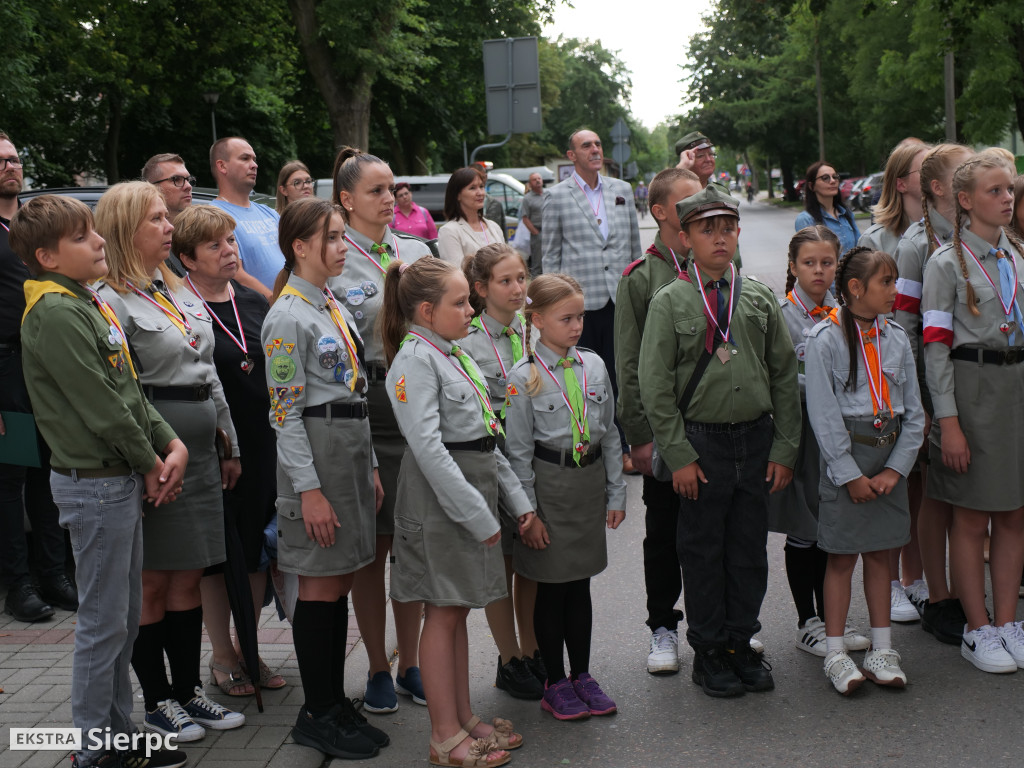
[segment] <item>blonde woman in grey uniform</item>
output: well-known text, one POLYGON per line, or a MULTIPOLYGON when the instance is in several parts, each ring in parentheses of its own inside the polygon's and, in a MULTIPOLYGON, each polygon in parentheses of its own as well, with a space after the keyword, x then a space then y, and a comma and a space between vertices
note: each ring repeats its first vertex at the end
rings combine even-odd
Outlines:
POLYGON ((498 414, 494 412, 479 368, 457 343, 468 331, 473 315, 466 278, 455 266, 436 259, 423 259, 413 263, 392 264, 388 270, 380 322, 386 358, 390 363, 386 383, 398 423, 408 442, 400 473, 395 524, 395 564, 391 573, 391 598, 405 602, 423 601, 426 605, 420 648, 423 683, 431 722, 430 761, 434 765, 495 766, 509 762, 508 750, 522 746, 522 739, 509 722, 498 718, 488 725, 473 714, 469 696, 467 617, 470 608, 481 608, 506 595, 504 566, 500 548, 499 504, 517 519, 521 533, 529 529, 534 517, 529 501, 495 441, 502 431, 498 414))
POLYGON ((818 543, 830 555, 825 580, 826 676, 840 694, 848 694, 868 678, 881 685, 903 687, 906 683, 900 655, 891 645, 889 551, 908 542, 910 519, 906 478, 915 463, 923 437, 924 413, 920 400, 909 339, 902 328, 886 320, 896 296, 896 267, 891 255, 857 246, 842 257, 835 281, 842 305, 839 322, 823 321, 813 328, 807 345, 805 382, 808 414, 821 451, 821 466, 818 543), (859 555, 863 562, 864 591, 871 625, 871 645, 859 670, 844 648, 843 633, 851 598, 851 580, 859 555))
POLYGON ((390 228, 395 206, 393 175, 388 165, 379 158, 345 146, 334 161, 334 203, 341 206, 347 223, 345 237, 350 253, 344 273, 328 281, 338 300, 347 308, 364 340, 368 387, 366 395, 370 411, 370 426, 385 498, 376 519, 376 557, 371 567, 357 572, 352 590, 352 601, 369 661, 368 678, 364 694, 364 709, 374 713, 389 713, 398 709, 396 691, 410 696, 417 704, 425 704, 417 657, 422 607, 419 603, 407 604, 392 600, 399 654, 397 680, 392 681, 389 650, 385 646, 386 607, 385 568, 392 545, 399 468, 406 443, 397 425, 385 388, 386 367, 381 340, 374 327, 383 301, 386 268, 397 259, 409 263, 432 254, 424 241, 390 228))
POLYGON ((600 355, 576 346, 583 329, 584 301, 581 286, 570 276, 555 273, 538 276, 530 283, 526 311, 526 336, 529 341, 531 325, 539 331, 539 340, 532 353, 514 367, 508 383, 508 436, 506 446, 511 464, 539 515, 531 530, 514 544, 515 570, 538 582, 534 622, 538 641, 548 675, 540 707, 561 721, 614 713, 617 708, 589 672, 593 615, 589 580, 605 569, 607 562, 606 528, 615 530, 625 518, 626 486, 622 476, 621 445, 614 423, 615 407, 610 378, 600 355), (569 675, 564 668, 563 647, 568 650, 569 675))
POLYGON ((355 572, 374 562, 374 516, 384 494, 377 479, 365 397, 365 373, 360 360, 363 347, 349 315, 326 285, 329 277, 340 274, 346 262, 345 225, 339 208, 323 199, 307 198, 288 205, 279 223, 279 242, 286 264, 274 283, 274 298, 260 336, 267 356, 266 377, 271 396, 270 420, 278 436, 278 564, 281 571, 299 574, 299 591, 293 618, 293 637, 305 699, 292 732, 294 740, 335 757, 357 759, 375 756, 390 739, 356 712, 344 689, 344 668, 348 618, 347 598, 355 572))
POLYGON ((143 611, 131 661, 146 700, 145 728, 186 742, 202 738, 206 728, 221 730, 244 725, 244 715, 226 709, 204 696, 200 674, 202 619, 200 585, 203 569, 225 560, 222 487, 233 487, 241 472, 235 431, 213 360, 214 338, 211 317, 163 263, 170 251, 172 226, 167 217, 167 207, 157 187, 142 181, 115 185, 102 196, 96 210, 96 227, 106 240, 109 273, 99 292, 119 317, 132 351, 135 367, 146 395, 187 446, 190 459, 182 493, 174 503, 143 507, 143 611), (171 683, 166 679, 164 652, 171 670, 171 683), (218 458, 219 446, 226 458, 218 458))
POLYGON ((926 270, 922 301, 927 382, 941 435, 938 443, 932 432, 928 494, 953 506, 953 523, 950 535, 950 568, 967 618, 960 653, 980 670, 993 673, 1012 672, 1024 666, 1024 632, 1015 618, 1019 580, 1024 560, 1024 479, 1019 469, 1024 461, 1024 367, 1024 327, 1019 297, 1024 245, 1005 229, 1012 217, 1014 168, 999 150, 986 150, 957 167, 951 183, 956 202, 953 242, 935 252, 926 270), (986 613, 983 541, 991 524, 990 562, 994 625, 986 613))

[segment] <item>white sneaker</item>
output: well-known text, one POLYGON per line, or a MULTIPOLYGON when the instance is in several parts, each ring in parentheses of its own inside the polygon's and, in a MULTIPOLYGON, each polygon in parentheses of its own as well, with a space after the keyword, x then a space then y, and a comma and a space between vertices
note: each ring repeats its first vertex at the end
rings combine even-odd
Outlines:
POLYGON ((816 656, 822 657, 826 656, 826 632, 824 623, 816 615, 805 622, 803 627, 798 629, 795 643, 795 647, 816 656))
POLYGON ((927 603, 929 599, 929 591, 926 582, 922 579, 918 579, 911 585, 903 589, 908 599, 918 611, 919 616, 923 616, 924 607, 927 603))
POLYGON ((911 622, 920 620, 920 616, 917 610, 907 597, 902 586, 898 580, 891 581, 891 596, 890 619, 895 622, 911 622))
POLYGON ((1024 669, 1024 625, 1020 622, 1010 622, 996 628, 1004 648, 1015 661, 1018 668, 1024 669))
POLYGON ((884 649, 882 650, 869 650, 864 659, 862 666, 864 674, 876 684, 901 688, 905 686, 907 681, 906 675, 900 667, 901 655, 894 649, 884 649))
POLYGON ((750 649, 758 654, 763 654, 765 649, 764 644, 760 640, 755 637, 752 637, 749 642, 750 649))
POLYGON ((843 638, 846 651, 854 651, 867 650, 870 646, 870 640, 848 624, 845 626, 843 638))
POLYGON ((676 630, 668 630, 664 627, 660 627, 652 633, 650 644, 650 650, 647 662, 648 672, 652 674, 672 674, 678 672, 679 667, 678 648, 678 634, 676 630))
POLYGON ((865 681, 865 677, 847 653, 843 652, 836 652, 827 657, 824 666, 824 673, 838 692, 844 695, 848 695, 865 681))
POLYGON ((991 625, 984 625, 973 631, 966 631, 966 625, 961 645, 961 655, 979 669, 986 672, 999 674, 1015 672, 1018 668, 1017 663, 1003 645, 999 631, 991 625))

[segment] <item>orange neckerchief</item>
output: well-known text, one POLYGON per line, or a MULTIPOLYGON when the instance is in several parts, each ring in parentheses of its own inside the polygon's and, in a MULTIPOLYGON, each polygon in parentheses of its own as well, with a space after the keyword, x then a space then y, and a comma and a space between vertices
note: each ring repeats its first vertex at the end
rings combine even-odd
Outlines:
POLYGON ((888 409, 890 418, 893 414, 888 385, 883 373, 879 356, 881 337, 880 339, 877 318, 874 327, 867 331, 860 331, 860 346, 867 373, 873 408, 873 412, 877 421, 883 402, 888 409))
POLYGON ((796 306, 800 307, 812 318, 818 320, 828 319, 838 325, 839 324, 838 313, 838 307, 817 306, 812 309, 806 307, 794 291, 790 291, 787 295, 787 299, 796 306))

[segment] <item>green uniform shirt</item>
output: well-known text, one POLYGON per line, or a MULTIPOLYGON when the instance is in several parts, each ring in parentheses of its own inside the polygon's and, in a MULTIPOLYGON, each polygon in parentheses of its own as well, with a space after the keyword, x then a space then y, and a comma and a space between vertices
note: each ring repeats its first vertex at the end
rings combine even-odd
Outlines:
POLYGON ((125 463, 135 472, 145 473, 154 467, 157 451, 162 451, 176 435, 143 395, 122 350, 121 343, 95 305, 88 289, 58 273, 45 273, 39 280, 51 281, 71 291, 75 296, 55 292, 43 295, 26 314, 21 329, 24 375, 38 428, 52 452, 51 467, 62 469, 99 469, 125 463))
MULTIPOLYGON (((797 376, 797 363, 790 335, 772 291, 752 278, 743 278, 741 292, 732 316, 731 333, 735 343, 727 345, 730 353, 725 363, 714 353, 687 408, 685 419, 705 423, 738 423, 756 420, 765 413, 773 414, 775 433, 769 460, 791 468, 795 465, 801 432, 801 407, 797 376)), ((677 279, 660 290, 651 302, 640 352, 639 379, 642 402, 662 458, 673 472, 700 458, 685 436, 684 414, 680 414, 678 404, 704 348, 708 323, 692 260, 687 270, 693 283, 677 279)), ((724 346, 716 337, 715 351, 724 346)))
MULTIPOLYGON (((659 255, 648 252, 625 270, 618 286, 615 302, 615 363, 619 393, 617 411, 619 422, 630 445, 643 445, 653 441, 653 433, 648 423, 640 395, 638 369, 641 343, 651 300, 657 291, 679 277, 672 254, 662 240, 659 233, 655 234, 654 247, 659 255)), ((675 258, 684 263, 687 253, 675 253, 675 258)))

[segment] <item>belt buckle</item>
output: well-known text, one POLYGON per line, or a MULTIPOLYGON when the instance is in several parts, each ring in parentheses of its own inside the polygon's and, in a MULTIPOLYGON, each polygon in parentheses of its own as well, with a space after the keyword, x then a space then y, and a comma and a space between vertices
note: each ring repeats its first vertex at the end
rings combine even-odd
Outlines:
POLYGON ((892 442, 892 433, 884 435, 877 438, 877 443, 878 447, 882 447, 887 446, 892 442))
POLYGON ((1007 349, 1004 353, 1004 364, 1015 364, 1018 360, 1018 350, 1014 349, 1007 349))
POLYGON ((586 467, 593 463, 595 459, 595 452, 589 452, 584 454, 580 458, 579 467, 582 468, 586 467))

